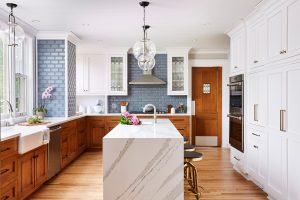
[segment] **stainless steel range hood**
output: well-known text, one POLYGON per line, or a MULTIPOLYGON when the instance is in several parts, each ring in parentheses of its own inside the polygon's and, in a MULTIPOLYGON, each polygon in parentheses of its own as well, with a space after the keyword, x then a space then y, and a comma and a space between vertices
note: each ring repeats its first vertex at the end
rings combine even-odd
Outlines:
POLYGON ((140 76, 136 79, 129 82, 129 84, 134 85, 161 85, 166 84, 166 82, 158 78, 153 75, 152 74, 152 70, 148 71, 143 71, 143 75, 140 76))

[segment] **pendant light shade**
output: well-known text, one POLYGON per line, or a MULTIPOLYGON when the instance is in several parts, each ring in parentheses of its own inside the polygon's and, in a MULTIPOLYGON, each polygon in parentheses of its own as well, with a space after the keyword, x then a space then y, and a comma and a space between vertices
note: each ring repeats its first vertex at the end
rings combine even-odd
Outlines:
POLYGON ((6 36, 7 34, 8 41, 8 45, 11 46, 16 46, 20 44, 24 41, 25 37, 25 33, 23 29, 16 23, 14 14, 13 13, 13 9, 17 7, 17 5, 13 3, 7 3, 7 5, 11 10, 10 14, 9 15, 8 27, 5 31, 6 36))
POLYGON ((133 49, 133 53, 135 57, 138 61, 138 66, 143 70, 148 71, 152 69, 155 65, 155 61, 154 57, 156 53, 156 48, 155 44, 151 40, 147 38, 147 31, 150 27, 150 26, 145 24, 145 6, 146 8, 149 4, 149 2, 145 1, 143 1, 138 4, 143 7, 144 13, 144 17, 143 19, 144 25, 142 26, 143 30, 143 36, 142 40, 139 41, 134 44, 133 49))
POLYGON ((138 60, 138 64, 139 68, 145 71, 149 71, 153 69, 155 65, 155 61, 154 57, 144 56, 146 55, 142 55, 136 60, 138 60))

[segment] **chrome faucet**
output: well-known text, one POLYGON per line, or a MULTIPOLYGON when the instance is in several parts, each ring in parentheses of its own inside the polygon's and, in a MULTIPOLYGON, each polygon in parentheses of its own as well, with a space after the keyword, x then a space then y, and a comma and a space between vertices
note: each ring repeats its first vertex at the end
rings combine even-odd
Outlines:
POLYGON ((156 114, 156 107, 152 104, 148 104, 144 106, 143 110, 144 114, 145 112, 147 108, 147 107, 152 106, 154 110, 154 116, 153 114, 154 119, 154 123, 157 123, 156 114))
POLYGON ((6 102, 9 106, 9 118, 10 116, 8 123, 8 125, 13 126, 14 125, 13 116, 13 108, 11 104, 8 100, 1 100, 1 104, 2 103, 6 102))

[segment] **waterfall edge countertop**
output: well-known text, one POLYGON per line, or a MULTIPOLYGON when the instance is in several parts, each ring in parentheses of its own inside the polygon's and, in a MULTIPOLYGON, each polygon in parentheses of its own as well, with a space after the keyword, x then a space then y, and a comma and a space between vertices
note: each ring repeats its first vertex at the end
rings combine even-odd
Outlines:
POLYGON ((171 122, 169 119, 157 119, 157 124, 156 122, 155 124, 153 119, 143 119, 141 120, 142 124, 136 126, 132 125, 125 125, 119 124, 110 132, 103 138, 104 140, 110 138, 179 138, 183 139, 182 135, 180 134, 176 128, 171 122))
POLYGON ((184 200, 184 176, 183 171, 184 161, 183 157, 184 149, 184 141, 181 135, 169 119, 158 119, 156 124, 151 124, 154 119, 143 119, 144 124, 136 126, 130 125, 121 125, 121 123, 103 138, 103 191, 104 199, 116 200, 135 199, 139 199, 148 200, 152 199, 159 200, 169 199, 184 200))

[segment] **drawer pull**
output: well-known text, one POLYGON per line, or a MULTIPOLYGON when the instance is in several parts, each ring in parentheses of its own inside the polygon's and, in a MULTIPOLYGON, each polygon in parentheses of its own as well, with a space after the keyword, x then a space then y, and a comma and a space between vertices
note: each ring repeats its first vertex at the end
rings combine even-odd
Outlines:
POLYGON ((7 195, 3 197, 2 196, 1 200, 8 200, 9 198, 9 196, 7 195))
POLYGON ((184 121, 184 119, 173 119, 173 121, 184 121))
POLYGON ((239 159, 234 156, 234 159, 238 161, 240 161, 240 159, 239 159))
POLYGON ((258 134, 252 133, 252 135, 259 137, 261 136, 258 134))
POLYGON ((186 130, 183 128, 181 128, 176 130, 181 131, 186 130))
POLYGON ((2 153, 11 149, 8 147, 4 149, 1 149, 0 153, 1 152, 2 153))
POLYGON ((9 171, 11 171, 9 169, 5 169, 1 171, 0 174, 1 175, 2 175, 8 172, 9 171))
POLYGON ((258 149, 258 146, 257 145, 253 145, 254 148, 258 149))

